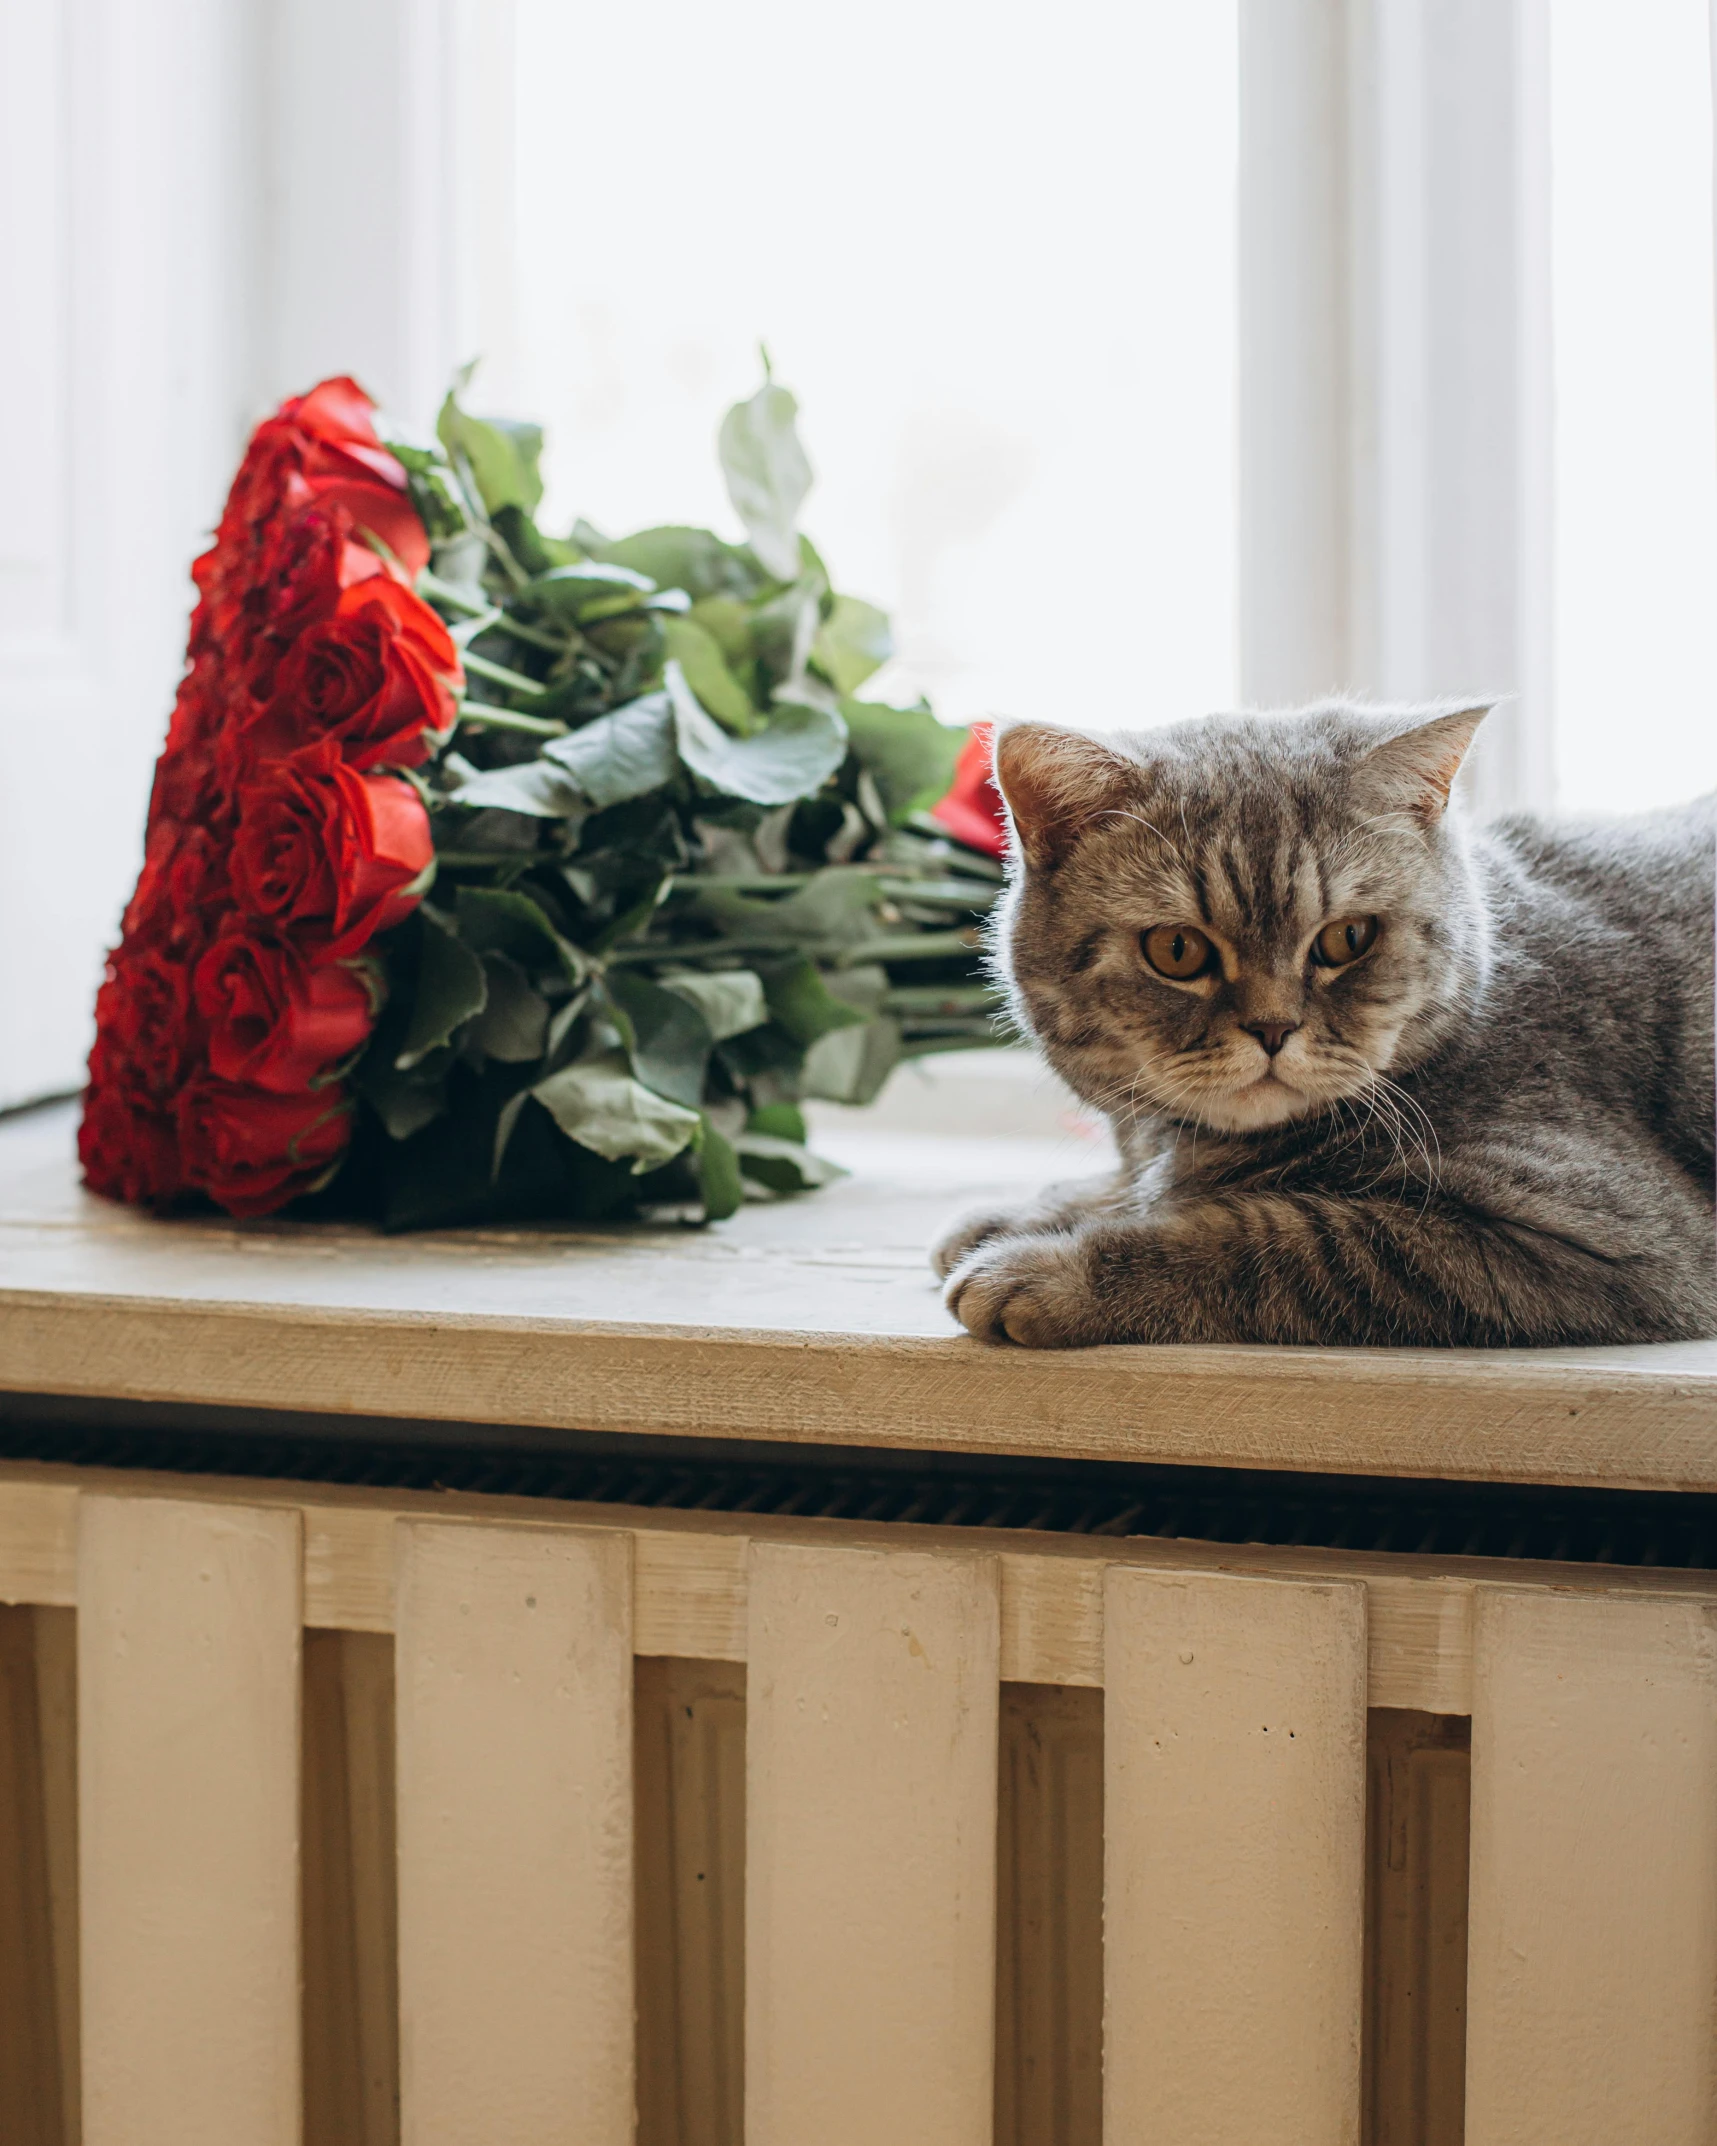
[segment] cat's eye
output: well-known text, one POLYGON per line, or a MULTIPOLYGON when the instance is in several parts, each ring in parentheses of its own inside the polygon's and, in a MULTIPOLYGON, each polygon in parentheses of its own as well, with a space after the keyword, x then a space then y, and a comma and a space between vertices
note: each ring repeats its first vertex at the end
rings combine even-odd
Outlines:
POLYGON ((1185 925, 1160 925, 1141 933, 1141 947, 1147 963, 1161 975, 1172 980, 1185 981, 1198 977, 1212 965, 1213 951, 1210 940, 1198 929, 1185 925))
POLYGON ((1376 917, 1362 916, 1335 920, 1322 929, 1313 944, 1312 959, 1319 965, 1333 968, 1347 965, 1369 950, 1377 937, 1378 923, 1376 917))

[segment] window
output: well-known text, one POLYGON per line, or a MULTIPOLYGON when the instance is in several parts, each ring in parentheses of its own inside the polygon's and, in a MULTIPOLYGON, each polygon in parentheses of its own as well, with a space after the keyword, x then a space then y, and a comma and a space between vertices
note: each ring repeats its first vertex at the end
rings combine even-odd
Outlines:
POLYGON ((1717 785, 1717 354, 1713 339, 1710 20, 1704 0, 1654 0, 1650 7, 1618 9, 1602 0, 1558 0, 1551 14, 1551 157, 1553 246, 1555 679, 1554 749, 1557 805, 1573 811, 1627 811, 1680 800, 1717 785))
POLYGON ((1479 806, 1649 806, 1717 783, 1717 426, 1713 335, 1710 33, 1704 0, 1489 0, 1466 6, 1342 0, 1072 0, 1059 11, 937 0, 573 10, 558 0, 366 0, 359 37, 329 0, 271 12, 251 37, 232 8, 183 11, 165 26, 94 0, 79 10, 0 9, 0 137, 21 177, 0 220, 0 278, 17 301, 0 365, 22 422, 24 511, 0 567, 0 723, 16 778, 0 789, 0 1107, 78 1084, 99 964, 125 896, 190 599, 185 570, 249 420, 320 373, 351 371, 420 423, 457 360, 486 352, 478 403, 543 418, 552 435, 551 511, 616 526, 725 516, 712 445, 721 409, 755 382, 758 338, 799 396, 819 484, 806 518, 842 584, 893 611, 900 655, 879 689, 928 695, 949 721, 1005 712, 1120 726, 1351 685, 1402 698, 1496 686, 1519 694, 1473 756, 1479 806))
POLYGON ((787 0, 742 0, 718 10, 678 0, 647 10, 569 10, 555 0, 521 0, 517 32, 517 359, 473 392, 549 425, 552 510, 619 530, 658 520, 729 520, 712 452, 720 412, 755 383, 759 338, 798 398, 818 482, 805 521, 841 584, 890 608, 901 653, 878 690, 927 694, 947 721, 1004 713, 1113 724, 1147 723, 1233 703, 1237 693, 1234 523, 1236 32, 1234 0, 1078 0, 1051 16, 1015 1, 984 10, 899 0, 805 8, 787 0))

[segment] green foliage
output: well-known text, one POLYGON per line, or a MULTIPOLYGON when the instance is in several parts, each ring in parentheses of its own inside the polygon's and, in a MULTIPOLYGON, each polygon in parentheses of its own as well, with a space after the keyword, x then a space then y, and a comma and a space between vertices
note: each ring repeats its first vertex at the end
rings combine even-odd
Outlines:
POLYGON ((874 606, 850 596, 836 595, 827 618, 822 620, 811 650, 811 661, 839 695, 851 695, 895 653, 888 616, 874 606))
POLYGON ((634 1075, 627 1053, 618 1049, 566 1067, 537 1083, 530 1092, 570 1139, 611 1161, 627 1160, 635 1177, 670 1161, 698 1137, 702 1126, 698 1113, 661 1096, 634 1075))
POLYGON ((886 616, 840 591, 796 520, 811 479, 791 394, 771 380, 728 414, 719 438, 723 471, 746 541, 671 525, 612 540, 582 521, 563 537, 539 529, 541 432, 468 412, 463 375, 441 411, 436 445, 395 441, 434 548, 420 587, 461 643, 469 680, 455 742, 422 777, 438 848, 436 895, 383 946, 389 1003, 355 1076, 367 1109, 349 1169, 396 1228, 534 1214, 587 1218, 646 1211, 717 1220, 751 1200, 810 1190, 840 1174, 807 1149, 802 1097, 868 1102, 903 1055, 999 1040, 975 929, 997 893, 997 867, 936 832, 924 812, 945 792, 966 733, 937 723, 929 710, 856 697, 893 653, 886 616))
POLYGON ((871 775, 892 826, 903 826, 913 814, 925 812, 947 794, 966 734, 937 722, 927 705, 904 709, 844 697, 841 706, 855 757, 871 775))
POLYGON ((507 421, 482 420, 466 413, 459 404, 456 389, 445 398, 436 432, 454 467, 474 485, 484 511, 492 517, 504 508, 515 508, 528 516, 541 501, 542 483, 538 467, 543 441, 541 427, 507 421))
POLYGON ((754 552, 766 570, 780 580, 792 580, 798 569, 797 513, 812 483, 812 472, 796 433, 797 404, 790 392, 768 379, 750 400, 733 406, 722 423, 719 442, 722 466, 731 503, 746 528, 754 552))
POLYGON ((681 761, 717 797, 740 799, 766 806, 780 806, 815 794, 843 763, 847 749, 847 726, 838 711, 788 703, 777 705, 766 725, 749 736, 733 737, 714 722, 691 689, 678 663, 670 659, 665 670, 681 761))

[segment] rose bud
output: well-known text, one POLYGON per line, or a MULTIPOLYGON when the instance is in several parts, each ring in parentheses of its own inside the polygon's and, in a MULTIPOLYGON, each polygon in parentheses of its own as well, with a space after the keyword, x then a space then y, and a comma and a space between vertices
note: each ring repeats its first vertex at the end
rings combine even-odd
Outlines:
POLYGON ((333 959, 356 953, 374 936, 400 922, 419 901, 434 857, 428 813, 413 786, 397 776, 360 773, 342 762, 338 745, 328 740, 266 765, 240 793, 240 817, 232 854, 233 883, 243 906, 301 947, 333 959))
POLYGON ((326 1181, 344 1153, 350 1137, 350 1099, 336 1086, 287 1097, 205 1075, 181 1091, 175 1112, 184 1180, 236 1217, 263 1216, 326 1181))

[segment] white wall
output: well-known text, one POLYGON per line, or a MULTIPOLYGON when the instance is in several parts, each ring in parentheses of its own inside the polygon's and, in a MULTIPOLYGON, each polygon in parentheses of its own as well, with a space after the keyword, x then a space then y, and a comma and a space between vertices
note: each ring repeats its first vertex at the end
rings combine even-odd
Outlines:
POLYGON ((191 590, 187 569, 221 497, 249 413, 246 284, 251 193, 242 146, 251 129, 247 11, 221 0, 0 1, 0 288, 6 295, 0 386, 7 435, 0 557, 0 1105, 78 1084, 100 958, 137 868, 143 802, 180 661, 191 590))
POLYGON ((0 407, 7 415, 0 548, 0 1107, 80 1085, 100 964, 137 871, 148 786, 180 669, 192 592, 187 569, 211 529, 250 424, 277 399, 329 371, 353 371, 420 423, 432 417, 474 296, 454 273, 458 218, 482 192, 456 183, 455 143, 483 146, 456 101, 481 94, 486 75, 456 54, 489 51, 503 0, 0 0, 0 407))

